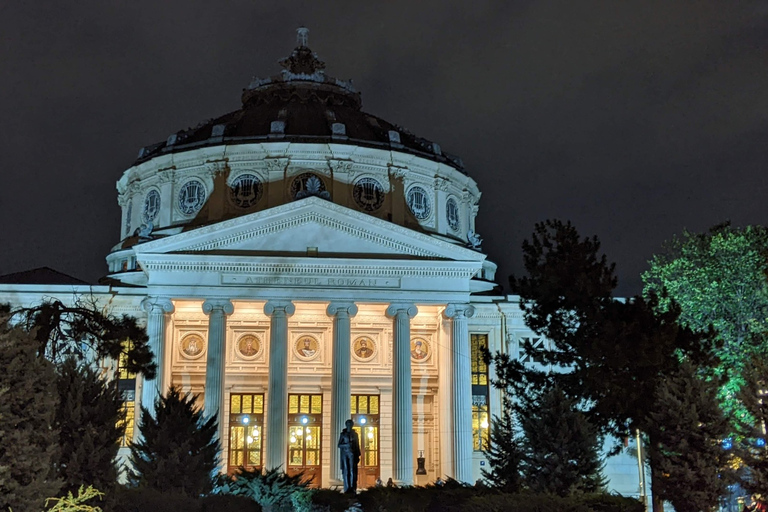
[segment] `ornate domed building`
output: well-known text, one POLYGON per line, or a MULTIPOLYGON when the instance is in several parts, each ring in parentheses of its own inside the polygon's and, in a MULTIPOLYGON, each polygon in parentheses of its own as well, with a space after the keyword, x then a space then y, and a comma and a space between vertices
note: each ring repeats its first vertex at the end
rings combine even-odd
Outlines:
MULTIPOLYGON (((307 46, 307 29, 298 29, 298 47, 282 62, 282 74, 252 81, 243 92, 241 108, 145 147, 117 183, 122 219, 118 242, 107 257, 109 272, 101 285, 0 283, 0 298, 21 304, 39 301, 44 294, 71 298, 72 292, 92 294, 108 308, 144 319, 159 368, 157 379, 149 381, 122 375, 132 414, 173 385, 202 396, 206 413, 219 413, 223 468, 282 468, 311 475, 314 485, 327 487, 341 483, 337 441, 346 419, 353 418, 361 439, 360 487, 392 477, 397 484, 424 484, 446 476, 470 483, 480 478, 490 417, 501 405, 481 354, 484 346, 536 365, 520 348, 525 343, 547 343, 526 329, 516 299, 498 295, 494 266, 481 251, 475 223, 481 193, 459 159, 432 142, 362 110, 360 94, 346 81, 326 76, 324 63, 307 46)), ((637 473, 630 460, 625 485, 636 491, 637 473)))

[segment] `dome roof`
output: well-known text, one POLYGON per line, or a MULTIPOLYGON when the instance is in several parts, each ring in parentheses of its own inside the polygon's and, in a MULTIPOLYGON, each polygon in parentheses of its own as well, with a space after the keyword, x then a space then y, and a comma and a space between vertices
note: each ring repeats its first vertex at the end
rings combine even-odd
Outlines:
POLYGON ((297 32, 298 45, 290 56, 280 61, 283 68, 281 74, 264 79, 255 78, 242 94, 242 107, 238 110, 204 122, 195 127, 175 133, 164 142, 142 148, 136 163, 140 163, 159 155, 213 145, 264 142, 337 143, 388 149, 411 154, 446 164, 464 172, 463 165, 459 158, 443 152, 438 144, 415 135, 403 128, 362 111, 360 93, 353 88, 351 81, 340 80, 326 75, 324 71, 325 65, 307 45, 307 29, 301 27, 297 32))

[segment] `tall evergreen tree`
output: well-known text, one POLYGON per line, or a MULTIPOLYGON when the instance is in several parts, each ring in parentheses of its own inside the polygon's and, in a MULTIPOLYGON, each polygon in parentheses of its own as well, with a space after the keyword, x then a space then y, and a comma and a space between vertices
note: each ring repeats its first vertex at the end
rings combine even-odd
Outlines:
POLYGON ((752 493, 759 493, 765 495, 768 488, 768 435, 766 431, 768 424, 768 363, 764 357, 754 357, 748 369, 744 374, 745 382, 739 393, 739 398, 747 414, 739 418, 739 435, 734 448, 738 457, 744 463, 740 473, 742 486, 752 493))
POLYGON ((535 492, 556 494, 562 496, 582 492, 597 492, 603 488, 604 480, 602 473, 603 463, 600 456, 600 440, 595 427, 590 424, 584 413, 580 411, 575 400, 567 396, 559 387, 555 385, 538 393, 536 396, 523 398, 519 407, 523 434, 522 438, 525 455, 522 466, 526 487, 535 492))
POLYGON ((519 429, 515 421, 511 407, 505 407, 500 416, 494 416, 491 426, 489 444, 486 448, 485 454, 490 470, 482 469, 482 475, 492 486, 509 493, 519 492, 522 488, 523 481, 521 469, 523 454, 519 429))
POLYGON ((57 369, 56 387, 60 396, 55 419, 59 434, 60 455, 59 474, 64 481, 64 491, 76 493, 81 485, 88 484, 102 491, 108 491, 114 487, 117 481, 117 473, 115 462, 124 430, 121 420, 123 416, 123 401, 115 381, 107 382, 93 366, 80 363, 73 358, 67 358, 57 369))
POLYGON ((688 361, 683 361, 677 368, 662 376, 648 414, 646 424, 647 434, 652 441, 648 446, 648 457, 658 479, 654 484, 654 491, 660 499, 671 502, 677 512, 696 512, 713 509, 725 491, 729 480, 724 473, 730 454, 721 445, 729 430, 729 425, 717 401, 719 382, 702 378, 688 361))
POLYGON ((55 469, 58 456, 58 433, 54 426, 54 417, 57 401, 54 370, 51 363, 37 357, 37 347, 33 338, 23 330, 9 327, 7 309, 0 307, 0 411, 0 510, 7 510, 11 506, 15 512, 37 512, 42 509, 46 498, 54 496, 62 486, 56 476, 55 469))
MULTIPOLYGON (((600 244, 596 237, 582 239, 572 224, 558 221, 547 221, 536 225, 532 239, 523 243, 524 260, 527 276, 510 279, 512 291, 520 296, 526 324, 535 332, 546 337, 553 344, 550 350, 537 350, 537 355, 544 363, 560 366, 564 371, 549 376, 559 387, 589 406, 586 412, 593 425, 618 435, 626 432, 627 427, 650 433, 646 413, 649 399, 655 396, 662 375, 678 366, 680 357, 686 357, 696 364, 708 364, 715 344, 708 332, 694 332, 678 323, 679 310, 673 302, 664 310, 658 309, 656 297, 651 293, 648 298, 635 297, 626 301, 617 301, 610 296, 617 284, 613 267, 600 252, 600 244)), ((664 507, 654 489, 654 512, 664 507)), ((531 381, 543 378, 534 371, 522 372, 531 381)), ((659 481, 657 469, 651 466, 652 487, 659 481)))
POLYGON ((134 485, 150 488, 163 492, 171 492, 195 497, 209 492, 213 485, 213 478, 218 466, 218 455, 220 447, 217 437, 217 422, 215 416, 205 419, 202 411, 195 405, 196 397, 189 394, 183 396, 180 389, 172 387, 166 395, 157 399, 153 415, 143 406, 139 424, 140 440, 132 445, 130 458, 133 468, 129 473, 129 478, 134 485))

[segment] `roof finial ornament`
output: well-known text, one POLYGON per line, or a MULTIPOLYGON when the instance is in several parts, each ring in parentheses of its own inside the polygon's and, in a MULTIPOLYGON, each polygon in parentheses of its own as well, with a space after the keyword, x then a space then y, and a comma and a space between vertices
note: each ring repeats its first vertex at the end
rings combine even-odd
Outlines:
POLYGON ((302 26, 296 29, 297 35, 297 47, 308 47, 308 39, 309 29, 302 26))

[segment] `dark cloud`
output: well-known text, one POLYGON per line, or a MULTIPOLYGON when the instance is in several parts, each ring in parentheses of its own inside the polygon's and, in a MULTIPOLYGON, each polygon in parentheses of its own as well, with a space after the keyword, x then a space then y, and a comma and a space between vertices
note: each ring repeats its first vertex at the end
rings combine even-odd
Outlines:
POLYGON ((500 264, 499 282, 520 269, 520 244, 537 221, 554 217, 572 220, 585 235, 597 234, 610 257, 618 262, 623 295, 638 292, 640 271, 661 242, 684 229, 701 230, 729 218, 737 224, 766 224, 768 112, 768 1, 665 0, 585 1, 366 2, 234 1, 101 2, 10 2, 0 7, 0 117, 4 126, 1 142, 0 217, 5 218, 0 274, 46 264, 93 281, 105 272, 104 256, 120 235, 115 183, 143 145, 162 140, 175 131, 238 108, 240 92, 253 75, 267 76, 279 70, 275 61, 291 52, 296 25, 310 26, 310 44, 328 64, 330 75, 353 79, 363 94, 364 109, 439 142, 445 150, 460 155, 483 192, 478 226, 491 257, 500 264))

